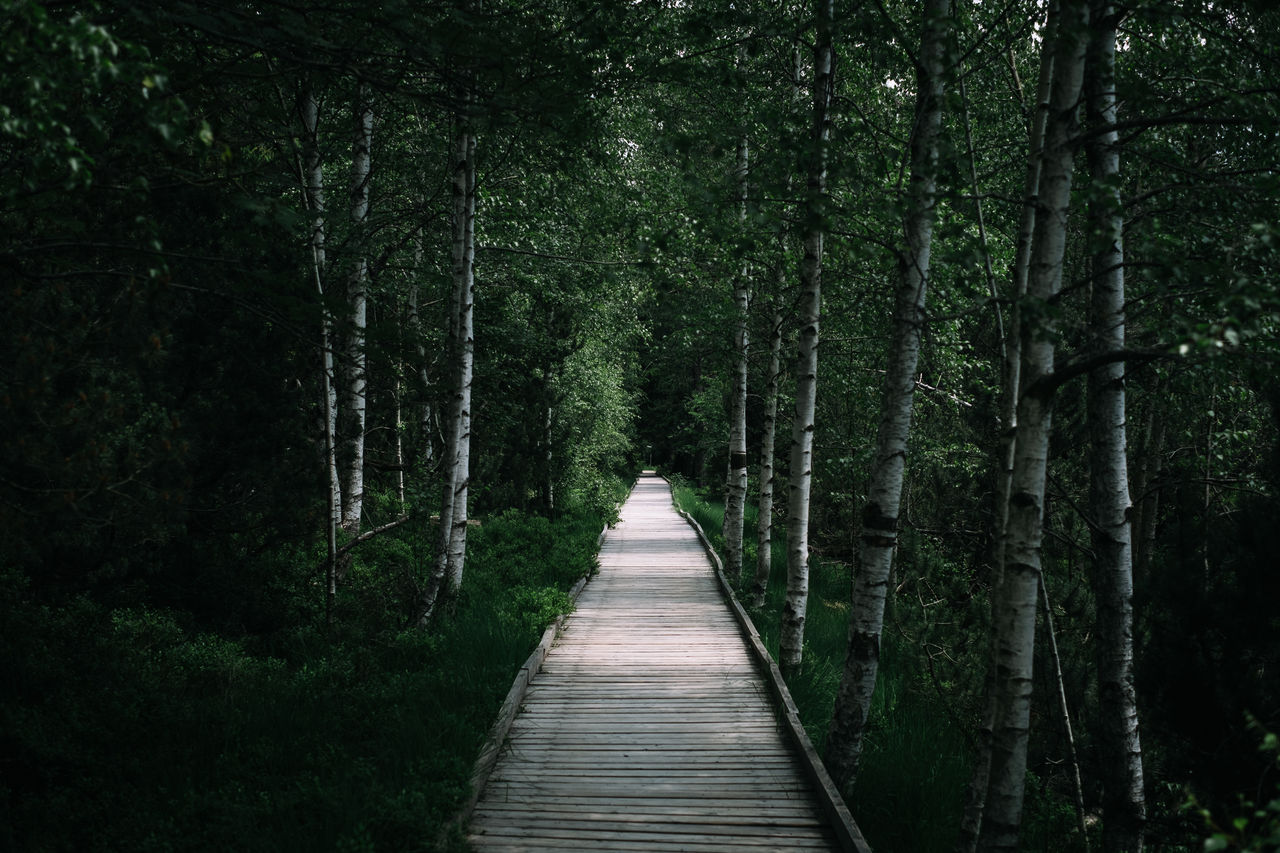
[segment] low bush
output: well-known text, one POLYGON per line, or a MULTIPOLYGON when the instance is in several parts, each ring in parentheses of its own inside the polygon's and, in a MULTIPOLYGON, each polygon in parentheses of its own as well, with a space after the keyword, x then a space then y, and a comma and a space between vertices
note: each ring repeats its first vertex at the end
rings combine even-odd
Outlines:
POLYGON ((336 630, 326 634, 317 602, 319 585, 295 589, 295 612, 312 616, 300 625, 266 635, 229 636, 200 628, 183 611, 141 607, 115 608, 83 596, 57 608, 36 602, 16 572, 0 579, 0 848, 31 851, 304 850, 431 850, 467 793, 471 766, 513 676, 546 625, 569 606, 568 587, 594 567, 596 539, 604 518, 582 512, 552 520, 515 513, 498 516, 472 530, 464 587, 428 631, 403 629, 417 574, 426 570, 425 536, 408 528, 371 541, 357 551, 340 594, 336 630))

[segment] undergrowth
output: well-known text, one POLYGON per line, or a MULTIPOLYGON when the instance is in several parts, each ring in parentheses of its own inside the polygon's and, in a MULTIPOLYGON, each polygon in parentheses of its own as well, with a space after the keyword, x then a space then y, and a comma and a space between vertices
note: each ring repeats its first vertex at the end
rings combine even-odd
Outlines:
MULTIPOLYGON (((921 853, 950 851, 954 845, 970 767, 965 738, 914 658, 918 655, 896 632, 885 632, 880 674, 856 786, 846 797, 856 821, 873 849, 886 852, 921 853)), ((852 567, 815 557, 811 559, 809 601, 806 619, 803 669, 788 684, 809 737, 821 755, 844 662, 848 625, 852 567)), ((771 575, 765 606, 750 612, 766 646, 776 659, 786 580, 785 531, 776 527, 771 549, 771 575)), ((716 548, 723 554, 723 505, 676 480, 675 501, 701 525, 716 548)), ((745 565, 755 566, 754 507, 748 506, 745 565)))
MULTIPOLYGON (((59 607, 36 604, 15 571, 0 580, 0 849, 36 851, 177 850, 297 851, 431 850, 465 797, 472 764, 512 678, 545 626, 568 606, 567 588, 594 568, 596 538, 605 519, 592 512, 552 520, 508 512, 472 529, 463 592, 443 608, 431 630, 404 629, 416 572, 426 570, 431 530, 405 530, 373 540, 358 550, 340 594, 336 629, 324 632, 320 585, 309 582, 295 593, 300 626, 266 635, 213 633, 199 628, 181 611, 140 607, 112 608, 83 596, 59 607)), ((315 566, 314 553, 291 555, 301 566, 315 566)))

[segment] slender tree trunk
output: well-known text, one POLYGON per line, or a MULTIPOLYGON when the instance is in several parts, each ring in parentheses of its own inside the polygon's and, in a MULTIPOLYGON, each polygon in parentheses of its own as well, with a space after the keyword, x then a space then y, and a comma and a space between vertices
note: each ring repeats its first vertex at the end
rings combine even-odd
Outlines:
MULTIPOLYGON (((726 482, 726 498, 722 532, 725 541, 728 576, 746 582, 743 555, 743 531, 748 482, 746 439, 746 416, 748 383, 749 339, 748 331, 750 294, 748 266, 744 259, 734 284, 733 294, 736 318, 734 338, 734 378, 730 417, 729 458, 726 482)), ((735 172, 739 209, 739 227, 744 229, 746 222, 748 191, 748 141, 745 132, 739 140, 735 172)))
POLYGON ((347 298, 350 317, 346 351, 346 396, 344 408, 347 420, 345 495, 342 517, 342 528, 348 535, 357 536, 360 531, 364 485, 364 452, 367 398, 367 358, 366 347, 368 266, 364 251, 365 228, 369 207, 373 110, 367 87, 362 85, 358 91, 355 111, 356 125, 353 146, 350 191, 350 216, 357 255, 347 280, 347 298))
POLYGON ((926 0, 917 81, 917 102, 910 154, 911 170, 903 225, 905 244, 899 255, 899 279, 875 455, 873 459, 867 504, 863 512, 860 550, 861 566, 854 583, 846 658, 827 739, 824 761, 838 787, 847 788, 855 777, 862 748, 862 737, 877 676, 886 597, 892 557, 897 545, 898 519, 925 306, 936 198, 938 142, 943 103, 946 43, 950 26, 950 0, 926 0))
MULTIPOLYGON (((775 273, 775 297, 770 342, 770 357, 766 385, 763 434, 761 445, 760 487, 757 522, 757 563, 751 591, 751 602, 754 607, 764 607, 772 568, 773 508, 777 490, 775 460, 779 387, 781 378, 781 351, 783 340, 784 318, 776 300, 786 291, 786 285, 790 228, 786 226, 778 237, 779 260, 775 273)), ((793 47, 791 67, 791 89, 798 109, 804 99, 803 78, 803 53, 798 45, 793 47)), ((796 176, 789 170, 786 176, 784 197, 790 204, 796 176)))
POLYGON ((435 437, 436 425, 431 396, 432 384, 426 342, 420 318, 418 277, 422 271, 425 252, 420 234, 414 241, 414 280, 409 293, 409 313, 408 324, 415 343, 417 358, 416 370, 418 381, 418 392, 422 398, 418 416, 421 438, 423 459, 429 470, 435 460, 435 437))
POLYGON ((802 661, 802 647, 808 595, 808 532, 814 422, 816 398, 822 262, 827 202, 827 155, 830 131, 829 110, 834 83, 833 0, 816 0, 817 37, 814 48, 813 119, 807 186, 801 274, 800 324, 796 373, 796 406, 792 429, 788 506, 787 541, 788 566, 787 591, 782 617, 779 663, 785 676, 798 672, 802 661))
MULTIPOLYGON (((757 524, 757 560, 750 596, 752 607, 763 607, 772 565, 772 522, 775 478, 774 457, 783 324, 781 312, 774 311, 770 336, 770 353, 765 391, 759 479, 760 485, 757 524)), ((785 256, 779 268, 784 270, 785 256)))
POLYGON ((1164 381, 1156 384, 1145 420, 1140 454, 1132 494, 1137 501, 1132 522, 1133 550, 1133 574, 1136 584, 1140 585, 1149 573, 1151 555, 1155 544, 1159 505, 1160 489, 1158 485, 1161 477, 1166 424, 1167 419, 1159 416, 1159 402, 1164 391, 1164 381))
MULTIPOLYGON (((1004 341, 1001 366, 1002 388, 1000 419, 1000 436, 996 452, 995 524, 991 589, 991 629, 987 672, 984 684, 985 705, 956 849, 959 853, 972 853, 976 850, 984 811, 991 764, 992 733, 997 711, 996 672, 996 621, 998 593, 1003 583, 1006 553, 1010 487, 1013 468, 1021 374, 1021 304, 1027 292, 1032 243, 1036 225, 1046 127, 1049 115, 1054 69, 1054 50, 1042 47, 1035 105, 1031 117, 1028 144, 1028 155, 1010 291, 1012 306, 1009 329, 1004 341)), ((1058 27, 1058 1, 1049 0, 1041 45, 1054 45, 1058 27)))
POLYGON ((311 241, 313 275, 322 311, 322 382, 325 462, 328 482, 326 493, 327 514, 326 621, 331 625, 337 586, 337 531, 341 518, 341 491, 336 449, 337 406, 332 317, 325 303, 324 270, 326 263, 326 229, 323 172, 318 133, 319 103, 309 86, 302 95, 301 108, 306 154, 303 176, 306 205, 312 216, 311 241))
POLYGON ((1084 852, 1089 853, 1090 847, 1088 838, 1081 771, 1066 690, 1053 616, 1053 612, 1047 588, 1042 575, 1039 586, 1044 612, 1044 623, 1049 645, 1050 656, 1054 670, 1054 685, 1071 767, 1078 828, 1084 852))
MULTIPOLYGON (((1024 311, 1022 326, 1021 387, 1010 492, 1005 565, 995 618, 997 711, 992 736, 992 757, 979 844, 981 850, 1017 850, 1023 804, 1031 703, 1032 666, 1043 532, 1043 513, 1052 399, 1047 380, 1052 377, 1054 356, 1054 321, 1046 313, 1029 319, 1024 311)), ((1088 0, 1062 0, 1057 38, 1042 49, 1055 49, 1053 88, 1045 139, 1040 198, 1030 263, 1027 302, 1046 307, 1060 291, 1073 168, 1073 138, 1081 92, 1089 19, 1088 0)))
POLYGON ((470 408, 474 355, 473 307, 474 289, 475 150, 476 137, 466 117, 460 117, 454 152, 452 267, 453 283, 450 317, 450 349, 454 390, 450 409, 444 454, 444 483, 440 513, 440 542, 434 569, 423 595, 418 619, 419 625, 428 623, 442 591, 455 591, 461 584, 465 558, 470 452, 470 408))
MULTIPOLYGON (((1118 362, 1093 369, 1088 378, 1088 413, 1091 441, 1090 459, 1093 554, 1096 562, 1096 648, 1099 684, 1099 715, 1103 789, 1104 848, 1110 853, 1136 853, 1142 849, 1145 803, 1133 656, 1133 575, 1126 443, 1124 363, 1118 362)), ((1093 347, 1098 353, 1123 349, 1125 336, 1122 203, 1120 197, 1118 135, 1116 131, 1115 50, 1117 11, 1109 0, 1095 0, 1087 75, 1087 112, 1092 132, 1088 152, 1094 188, 1089 213, 1093 241, 1090 325, 1093 347)))
POLYGON ((458 340, 457 389, 453 417, 454 421, 455 471, 453 477, 454 497, 452 509, 452 534, 449 541, 447 570, 450 590, 455 591, 461 586, 464 566, 468 513, 471 422, 471 398, 474 363, 474 249, 476 136, 469 128, 465 128, 459 154, 463 157, 465 181, 463 195, 461 235, 454 249, 462 254, 454 259, 454 275, 458 283, 458 340))

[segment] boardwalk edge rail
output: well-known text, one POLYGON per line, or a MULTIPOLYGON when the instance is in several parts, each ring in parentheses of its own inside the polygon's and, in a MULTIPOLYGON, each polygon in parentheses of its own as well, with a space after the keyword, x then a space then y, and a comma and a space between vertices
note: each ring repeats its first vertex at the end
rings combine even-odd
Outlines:
MULTIPOLYGON (((516 715, 533 680, 541 668, 550 650, 572 612, 572 606, 569 612, 561 614, 544 632, 538 645, 521 666, 489 732, 473 767, 468 798, 462 807, 441 830, 441 841, 451 830, 464 828, 476 807, 504 745, 516 715)), ((578 580, 569 591, 571 604, 575 604, 583 589, 596 572, 595 569, 578 580)), ((607 522, 596 539, 596 550, 598 554, 612 525, 607 522)))
POLYGON ((714 568, 722 591, 735 617, 747 636, 750 645, 766 677, 766 683, 786 722, 786 727, 799 751, 802 766, 815 787, 820 806, 829 821, 842 849, 848 853, 873 853, 856 824, 837 787, 829 775, 800 720, 797 708, 783 679, 779 668, 765 647, 750 617, 742 606, 724 572, 721 560, 700 525, 685 511, 677 507, 677 511, 695 531, 714 568))

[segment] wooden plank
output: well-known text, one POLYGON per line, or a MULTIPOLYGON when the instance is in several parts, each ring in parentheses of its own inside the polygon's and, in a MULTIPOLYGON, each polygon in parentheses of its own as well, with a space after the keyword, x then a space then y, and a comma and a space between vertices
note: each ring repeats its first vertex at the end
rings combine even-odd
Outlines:
POLYGON ((830 849, 830 840, 818 834, 788 835, 781 843, 771 833, 763 837, 757 834, 733 833, 682 832, 629 831, 624 827, 610 831, 603 829, 573 829, 548 824, 536 826, 495 826, 469 837, 475 839, 511 836, 519 843, 528 843, 535 838, 598 843, 619 841, 636 844, 654 845, 646 849, 661 849, 657 846, 671 841, 683 845, 722 844, 730 842, 740 848, 793 849, 830 849))
POLYGON ((602 540, 598 574, 586 588, 530 678, 517 715, 474 812, 469 838, 476 850, 691 850, 836 849, 836 840, 814 798, 814 791, 786 737, 786 709, 775 708, 752 653, 752 643, 723 601, 717 579, 696 539, 671 508, 669 487, 654 477, 640 479, 617 524, 602 540))

